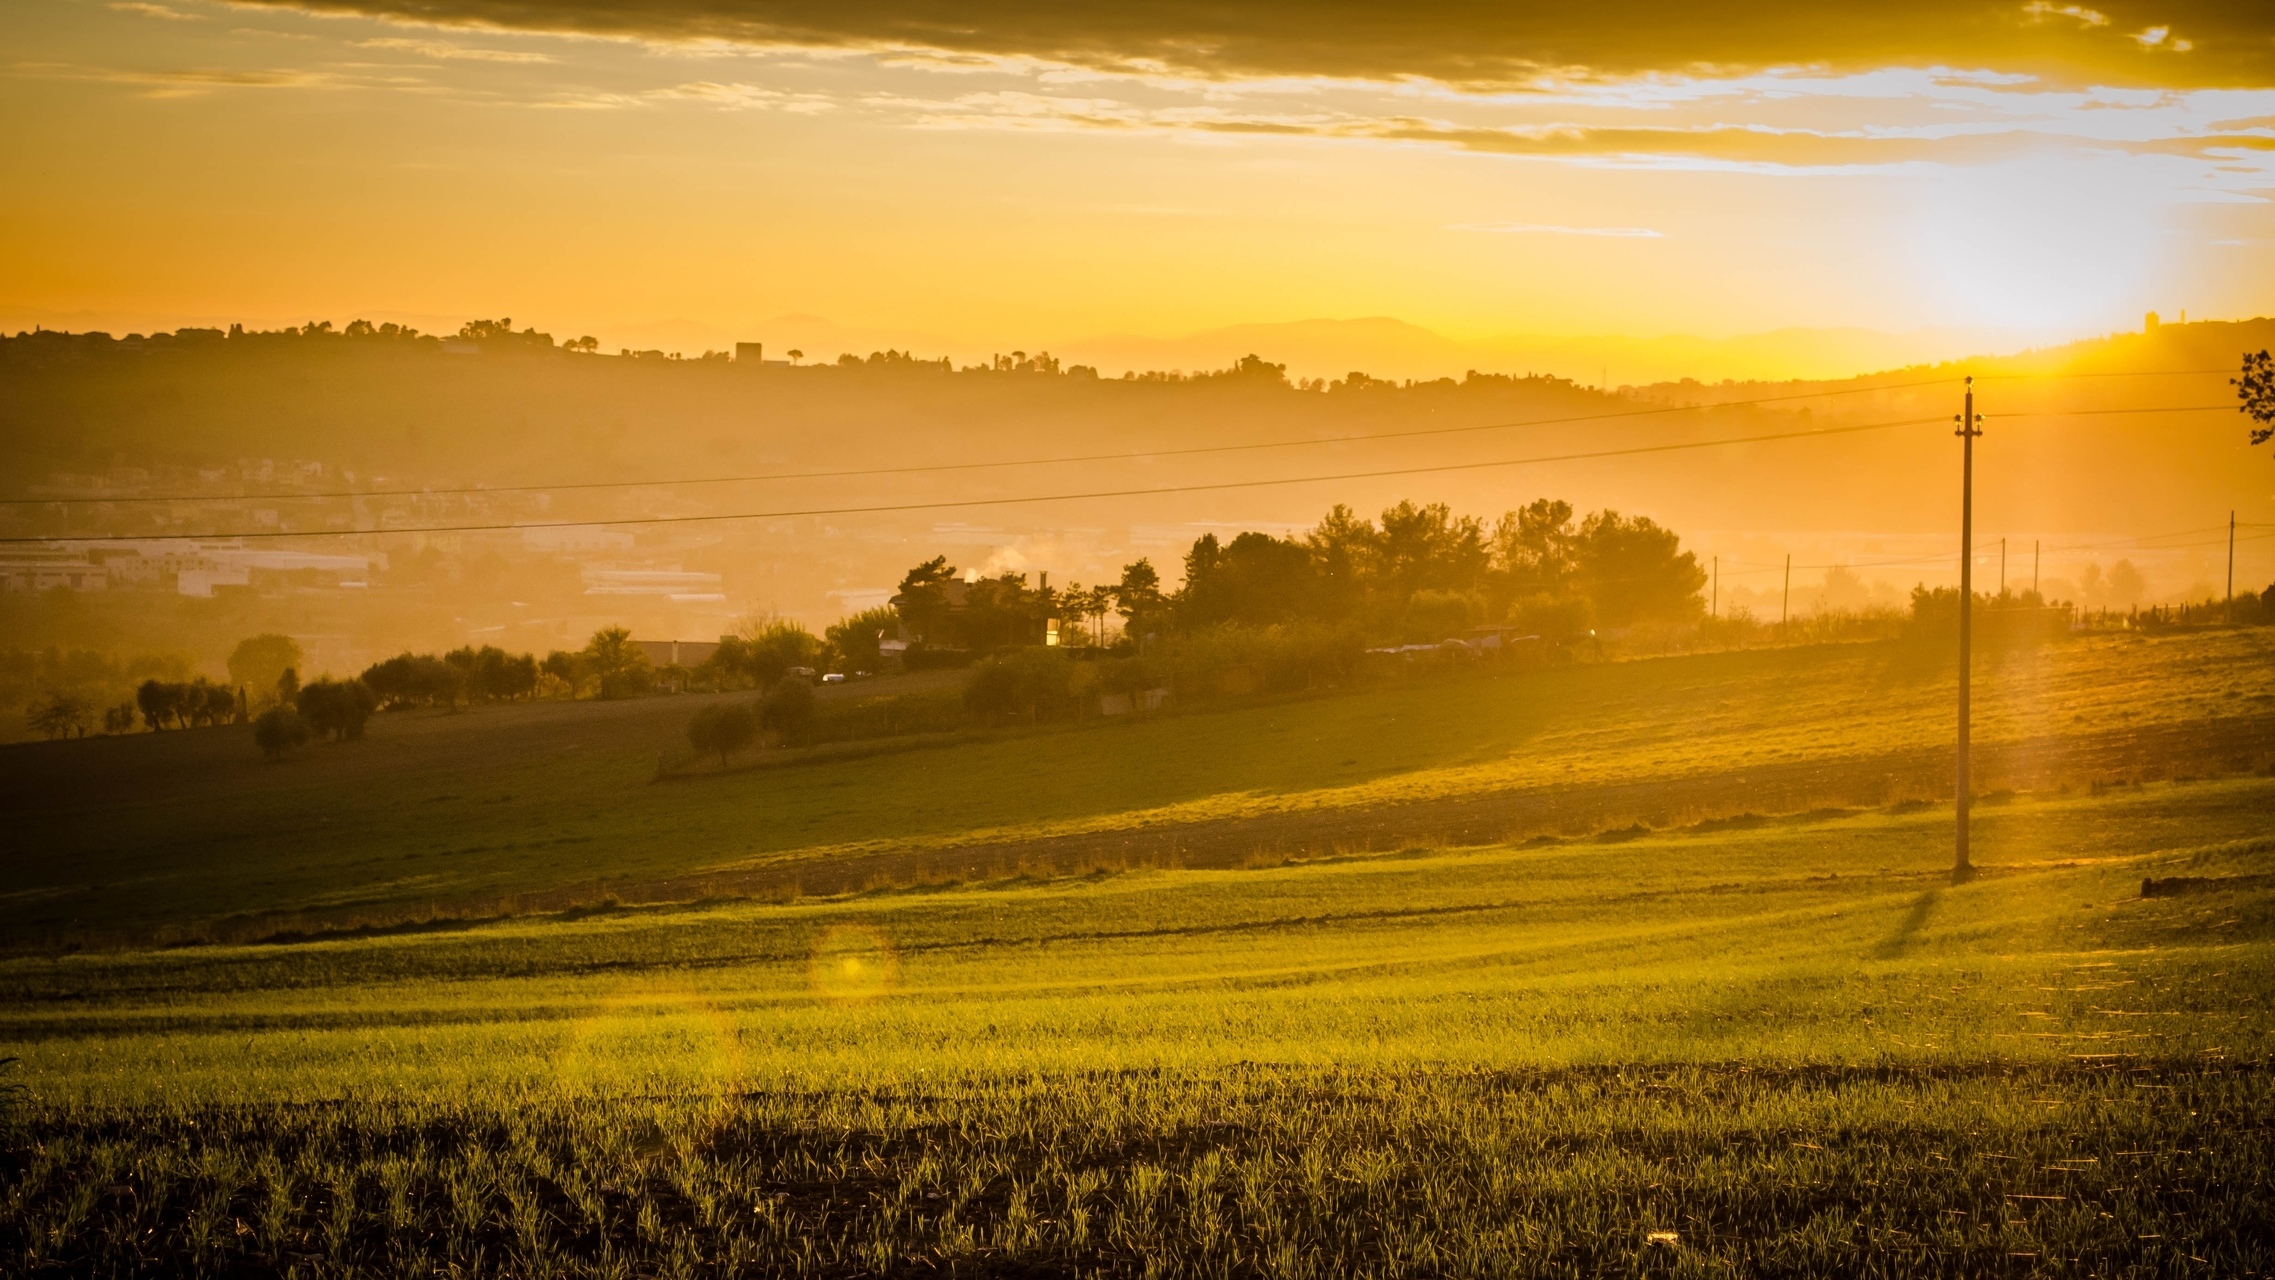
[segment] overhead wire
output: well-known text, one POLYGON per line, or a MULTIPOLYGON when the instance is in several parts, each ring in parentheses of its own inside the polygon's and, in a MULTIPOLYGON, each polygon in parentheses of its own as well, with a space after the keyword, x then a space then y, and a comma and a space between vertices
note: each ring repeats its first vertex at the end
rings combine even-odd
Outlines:
POLYGON ((360 536, 377 534, 494 532, 570 528, 646 526, 949 509, 1181 494, 1429 474, 1633 456, 1851 434, 1943 422, 1940 416, 1844 426, 1527 457, 1298 476, 1061 493, 757 511, 595 519, 404 526, 385 528, 294 531, 272 529, 194 534, 122 534, 0 537, 0 545, 57 542, 86 543, 142 542, 170 538, 229 540, 360 536))
MULTIPOLYGON (((657 479, 267 493, 17 497, 0 499, 0 506, 103 505, 141 505, 184 502, 305 501, 393 497, 430 497, 657 488, 814 479, 856 478, 1179 457, 1429 437, 1604 421, 1791 402, 1801 400, 1902 391, 1951 384, 1949 377, 1900 383, 1852 387, 1697 404, 1656 406, 1603 413, 1310 438, 1017 459, 1002 459, 870 468, 852 468, 657 479)), ((2036 417, 2094 413, 2193 412, 2232 409, 2232 405, 2134 409, 2027 411, 1989 415, 2000 418, 2036 417)), ((2190 376, 2207 371, 2145 371, 2134 376, 2190 376)), ((2103 376, 2094 374, 1988 375, 2043 378, 2103 376)))
POLYGON ((988 460, 902 466, 645 480, 316 492, 17 498, 0 498, 0 505, 102 504, 306 500, 384 497, 482 495, 682 486, 828 478, 850 478, 1159 458, 1403 439, 1603 421, 1946 385, 1948 378, 1881 386, 1839 389, 1698 405, 1667 405, 1592 414, 1288 440, 1237 443, 1036 458, 988 460))

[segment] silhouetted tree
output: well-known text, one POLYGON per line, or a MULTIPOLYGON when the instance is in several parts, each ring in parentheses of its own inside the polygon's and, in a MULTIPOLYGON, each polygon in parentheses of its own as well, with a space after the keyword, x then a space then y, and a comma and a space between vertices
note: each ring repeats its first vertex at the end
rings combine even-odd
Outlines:
POLYGON ((1569 503, 1544 498, 1502 516, 1496 524, 1492 536, 1493 559, 1510 595, 1521 598, 1543 595, 1557 598, 1570 589, 1574 566, 1576 535, 1573 525, 1574 513, 1569 503))
POLYGON ((841 669, 850 673, 859 671, 876 672, 883 666, 879 642, 897 628, 898 616, 890 607, 879 607, 862 611, 842 619, 825 631, 825 638, 841 669))
POLYGON ((893 601, 898 616, 915 636, 927 645, 961 647, 963 637, 950 629, 950 584, 956 582, 958 570, 941 556, 922 563, 904 575, 893 601))
POLYGON ((1125 633, 1132 636, 1142 635, 1145 626, 1162 618, 1167 610, 1167 601, 1160 587, 1160 576, 1147 558, 1125 566, 1120 581, 1112 590, 1118 611, 1125 620, 1125 633))
POLYGON ((256 744, 264 754, 273 759, 309 740, 309 728, 297 711, 288 706, 278 705, 267 709, 254 719, 253 731, 256 744))
POLYGON ((1600 624, 1615 627, 1648 621, 1678 622, 1692 620, 1704 610, 1700 594, 1708 579, 1693 553, 1679 551, 1679 537, 1645 517, 1624 518, 1609 509, 1588 516, 1577 534, 1574 560, 1580 585, 1592 601, 1600 624))
POLYGON ((775 733, 783 745, 798 746, 810 739, 817 718, 814 691, 810 682, 790 675, 778 681, 759 705, 759 719, 764 728, 775 733))
POLYGON ((598 697, 609 699, 630 696, 645 692, 649 686, 652 671, 644 651, 632 640, 630 632, 622 627, 610 627, 594 632, 582 653, 587 671, 598 686, 598 697))
POLYGON ((264 633, 241 640, 228 658, 227 667, 230 683, 263 694, 275 689, 279 680, 287 669, 299 667, 305 659, 300 646, 290 637, 273 633, 264 633))
POLYGON ((366 723, 378 704, 378 695, 361 680, 336 681, 321 679, 303 687, 295 704, 303 719, 316 735, 344 740, 361 739, 366 723))
POLYGON ((146 679, 136 690, 136 704, 149 728, 154 731, 163 730, 178 713, 180 685, 154 679, 146 679))
POLYGON ((460 672, 469 700, 510 700, 528 695, 535 689, 539 672, 535 658, 530 654, 512 655, 493 646, 484 646, 478 650, 469 645, 445 654, 443 659, 460 672))
POLYGON ((33 705, 27 713, 29 728, 51 739, 85 736, 93 722, 93 707, 87 700, 77 695, 55 690, 33 705))
POLYGON ((465 683, 464 673, 450 663, 431 655, 419 655, 406 652, 367 668, 359 680, 372 691, 385 706, 396 707, 439 704, 454 709, 465 683))
POLYGON ((691 719, 687 729, 688 741, 698 752, 718 753, 722 768, 726 767, 730 755, 749 746, 756 739, 759 729, 758 717, 749 705, 739 702, 724 702, 701 708, 691 719))
POLYGON ((2252 430, 2250 438, 2254 446, 2275 438, 2275 360, 2266 349, 2256 353, 2245 353, 2240 377, 2230 381, 2237 388, 2241 411, 2259 426, 2252 430))

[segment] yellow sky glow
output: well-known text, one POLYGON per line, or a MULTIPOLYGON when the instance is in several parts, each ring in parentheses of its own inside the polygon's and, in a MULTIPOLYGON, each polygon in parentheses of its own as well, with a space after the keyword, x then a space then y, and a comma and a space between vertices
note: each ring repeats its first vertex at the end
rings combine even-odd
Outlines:
POLYGON ((736 339, 912 345, 969 359, 997 348, 1111 349, 1110 335, 1173 335, 1248 323, 1386 315, 1519 360, 1519 336, 1747 334, 1793 327, 1879 331, 1845 358, 1898 360, 2128 328, 2146 311, 2257 315, 2275 295, 2275 54, 2266 19, 2214 6, 2156 14, 2040 5, 1953 9, 1989 52, 1979 66, 1875 26, 1814 21, 1792 36, 1624 37, 1619 22, 1522 25, 1443 4, 1386 28, 1329 7, 1309 28, 1260 8, 1199 31, 1141 9, 1089 24, 1053 9, 862 8, 853 20, 788 4, 566 5, 532 30, 521 9, 465 4, 263 6, 27 0, 1 15, 0 121, 12 191, 0 207, 0 325, 127 329, 366 316, 440 328, 488 314, 617 345, 719 346, 736 339))

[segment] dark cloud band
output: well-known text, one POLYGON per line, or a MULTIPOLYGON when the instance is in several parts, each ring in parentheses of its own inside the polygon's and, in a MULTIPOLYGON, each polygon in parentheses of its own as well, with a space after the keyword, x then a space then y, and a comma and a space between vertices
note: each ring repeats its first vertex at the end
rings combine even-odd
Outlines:
POLYGON ((1278 75, 1429 79, 1462 85, 1517 86, 1546 74, 1627 75, 1656 72, 1728 72, 1797 65, 1847 70, 1893 65, 1950 67, 2030 74, 2059 82, 2180 87, 2275 85, 2275 11, 2262 0, 2115 0, 2111 2, 1946 0, 1837 4, 1813 0, 1553 0, 1405 0, 1209 4, 1162 0, 1093 4, 1011 0, 629 0, 249 0, 277 7, 374 15, 416 22, 660 40, 709 40, 833 49, 925 48, 974 55, 1034 57, 1105 69, 1160 69, 1212 77, 1278 75))

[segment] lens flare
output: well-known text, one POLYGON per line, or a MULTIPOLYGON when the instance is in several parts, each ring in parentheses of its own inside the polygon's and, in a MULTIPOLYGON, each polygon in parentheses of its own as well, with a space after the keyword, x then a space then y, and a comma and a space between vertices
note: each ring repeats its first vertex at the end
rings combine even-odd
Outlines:
POLYGON ((897 983, 899 973, 898 958, 884 934, 870 925, 834 925, 822 933, 814 945, 808 968, 808 983, 816 995, 834 1004, 860 1003, 888 993, 897 983))

